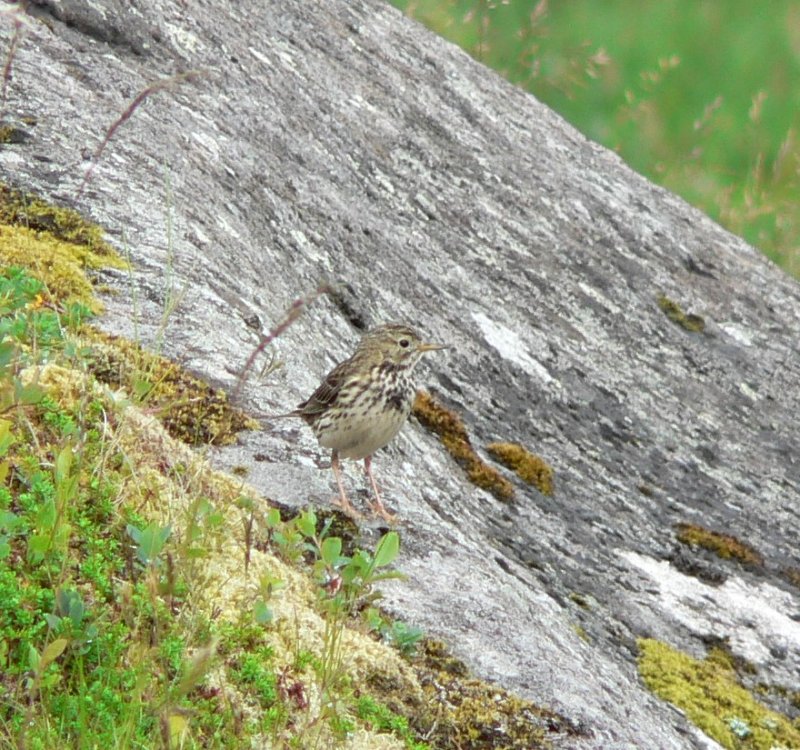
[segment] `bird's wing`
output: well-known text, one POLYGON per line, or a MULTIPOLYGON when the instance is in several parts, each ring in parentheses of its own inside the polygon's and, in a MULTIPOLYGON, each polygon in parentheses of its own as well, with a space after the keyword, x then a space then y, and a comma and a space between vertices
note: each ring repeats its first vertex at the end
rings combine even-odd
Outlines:
POLYGON ((297 406, 293 414, 302 417, 312 417, 325 411, 330 404, 334 402, 346 378, 347 362, 342 362, 329 373, 318 387, 307 400, 297 406))

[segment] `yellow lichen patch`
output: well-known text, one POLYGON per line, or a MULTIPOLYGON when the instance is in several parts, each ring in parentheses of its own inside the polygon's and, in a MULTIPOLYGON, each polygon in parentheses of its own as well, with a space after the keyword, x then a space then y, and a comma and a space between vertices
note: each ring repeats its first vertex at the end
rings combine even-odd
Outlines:
POLYGON ((540 707, 497 686, 478 679, 470 678, 464 665, 449 655, 441 644, 435 641, 426 641, 423 646, 420 662, 416 667, 426 698, 426 703, 411 720, 418 735, 425 737, 432 747, 451 747, 466 750, 533 750, 551 747, 547 732, 577 734, 576 730, 563 717, 548 709, 540 707))
POLYGON ((95 311, 102 307, 94 296, 91 283, 86 275, 86 271, 106 267, 125 267, 125 263, 107 242, 102 239, 102 230, 73 211, 53 206, 31 196, 27 196, 0 184, 0 265, 12 265, 25 268, 34 276, 45 283, 54 300, 67 304, 78 302, 95 311))
POLYGON ((27 228, 35 232, 45 232, 55 238, 71 244, 87 248, 90 252, 83 256, 86 260, 89 267, 96 268, 109 266, 124 267, 124 263, 110 244, 103 239, 103 230, 73 210, 52 205, 30 194, 24 194, 0 183, 0 224, 15 225, 27 228))
POLYGON ((423 426, 438 435, 443 445, 458 463, 465 468, 470 481, 477 486, 487 490, 500 500, 507 501, 514 497, 513 485, 496 470, 484 462, 473 448, 463 422, 458 415, 435 401, 432 396, 424 392, 418 392, 413 407, 413 413, 423 426))
POLYGON ((640 639, 638 663, 640 673, 646 685, 652 692, 681 709, 696 726, 726 748, 764 750, 775 747, 800 748, 800 730, 785 716, 762 705, 737 680, 736 673, 719 658, 696 659, 661 642, 651 639, 640 639))
POLYGON ((710 551, 724 559, 733 559, 745 564, 757 566, 763 565, 763 557, 757 550, 733 536, 713 531, 696 524, 681 523, 676 525, 678 541, 686 545, 697 546, 710 551))
POLYGON ((540 457, 530 452, 521 445, 514 443, 495 442, 488 445, 487 450, 493 457, 509 468, 515 471, 522 480, 535 487, 542 493, 546 495, 553 495, 553 469, 540 457))
POLYGON ((91 283, 87 279, 80 259, 81 249, 57 239, 46 233, 39 233, 22 227, 0 226, 0 265, 23 267, 46 285, 53 299, 62 301, 67 304, 80 303, 96 312, 100 309, 99 303, 95 300, 91 283))
POLYGON ((659 306, 664 313, 672 322, 690 332, 697 333, 703 332, 705 328, 705 322, 702 316, 685 312, 679 304, 662 293, 657 299, 659 306))
POLYGON ((141 402, 144 407, 157 413, 170 435, 192 445, 229 444, 235 441, 235 433, 244 429, 259 429, 258 423, 230 404, 226 393, 191 375, 170 360, 148 352, 136 344, 120 337, 113 337, 95 329, 86 329, 84 342, 91 349, 87 356, 90 370, 97 379, 116 388, 122 387, 141 402))
POLYGON ((13 125, 9 124, 7 125, 0 126, 0 143, 7 144, 17 142, 17 140, 21 135, 20 129, 13 125))
POLYGON ((793 585, 798 588, 800 588, 800 568, 794 567, 786 567, 781 570, 781 573, 785 580, 786 580, 793 585))

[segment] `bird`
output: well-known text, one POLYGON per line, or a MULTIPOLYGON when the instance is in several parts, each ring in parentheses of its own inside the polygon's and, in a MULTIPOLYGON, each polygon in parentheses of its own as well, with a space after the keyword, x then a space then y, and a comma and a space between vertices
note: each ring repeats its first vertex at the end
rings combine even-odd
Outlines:
POLYGON ((449 348, 442 344, 426 342, 414 328, 400 323, 387 323, 373 328, 363 335, 354 353, 328 373, 312 395, 285 416, 300 417, 310 426, 322 447, 331 449, 331 466, 337 482, 340 497, 333 502, 352 518, 359 515, 348 499, 343 485, 339 458, 363 460, 366 475, 370 480, 375 500, 369 502, 371 509, 389 522, 396 519, 384 506, 378 486, 372 472, 372 455, 395 437, 410 414, 416 391, 412 373, 425 352, 449 348))

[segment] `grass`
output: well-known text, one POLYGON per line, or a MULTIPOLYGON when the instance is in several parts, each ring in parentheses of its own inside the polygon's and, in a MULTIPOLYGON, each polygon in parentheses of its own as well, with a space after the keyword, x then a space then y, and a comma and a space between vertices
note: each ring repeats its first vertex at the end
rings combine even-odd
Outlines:
POLYGON ((774 0, 767 15, 745 0, 712 1, 674 0, 636 4, 625 0, 552 2, 542 0, 393 0, 395 5, 453 41, 552 107, 588 136, 619 152, 636 170, 677 193, 756 246, 789 272, 800 276, 800 218, 796 207, 798 148, 797 137, 800 60, 797 56, 799 9, 792 0, 774 0))

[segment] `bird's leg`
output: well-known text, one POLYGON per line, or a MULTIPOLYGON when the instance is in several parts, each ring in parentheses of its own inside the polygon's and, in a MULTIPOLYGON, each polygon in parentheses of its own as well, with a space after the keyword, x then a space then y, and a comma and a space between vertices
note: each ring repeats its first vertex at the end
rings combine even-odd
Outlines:
POLYGON ((372 510, 388 522, 392 522, 396 520, 396 516, 388 511, 382 503, 381 496, 375 479, 371 470, 371 454, 364 459, 365 472, 371 483, 375 497, 375 502, 369 503, 372 510))
POLYGON ((337 481, 339 492, 339 499, 333 501, 333 505, 339 505, 344 513, 354 518, 360 517, 360 515, 350 503, 346 495, 343 484, 337 451, 333 449, 331 459, 331 466, 337 481))

